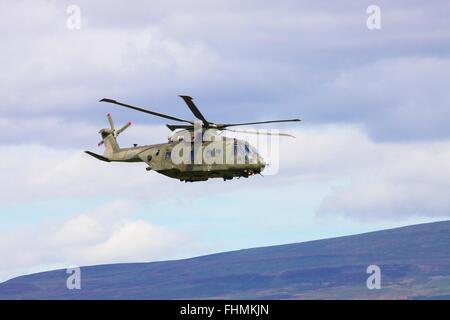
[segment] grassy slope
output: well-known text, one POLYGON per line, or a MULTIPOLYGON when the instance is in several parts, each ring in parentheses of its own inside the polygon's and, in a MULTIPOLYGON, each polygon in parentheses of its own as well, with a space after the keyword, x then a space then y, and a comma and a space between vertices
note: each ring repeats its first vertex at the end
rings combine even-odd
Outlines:
POLYGON ((331 239, 229 252, 183 260, 148 263, 93 266, 82 268, 82 290, 68 291, 65 286, 67 276, 65 269, 19 277, 0 284, 0 298, 65 299, 177 299, 187 298, 280 299, 337 298, 341 299, 376 298, 450 298, 450 221, 444 221, 331 239), (368 290, 366 286, 366 267, 372 264, 380 265, 382 273, 382 290, 368 290))

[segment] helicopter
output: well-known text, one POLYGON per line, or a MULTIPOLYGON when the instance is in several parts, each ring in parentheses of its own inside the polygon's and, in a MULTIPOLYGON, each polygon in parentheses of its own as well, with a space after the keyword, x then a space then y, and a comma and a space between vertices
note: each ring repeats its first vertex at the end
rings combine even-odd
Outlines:
MULTIPOLYGON (((212 178, 221 178, 225 181, 242 177, 246 178, 261 173, 267 165, 256 148, 246 141, 221 135, 223 131, 238 132, 248 132, 230 129, 230 127, 286 122, 300 122, 300 119, 275 120, 240 123, 215 123, 207 120, 194 103, 192 97, 185 95, 180 95, 197 120, 193 121, 176 117, 127 104, 108 98, 104 98, 98 101, 113 104, 162 118, 182 123, 183 124, 166 124, 167 128, 173 133, 168 137, 168 142, 142 146, 134 145, 128 148, 121 148, 117 141, 117 137, 131 126, 131 121, 116 131, 111 114, 106 114, 110 127, 99 130, 102 139, 97 146, 104 145, 105 149, 103 156, 90 151, 85 151, 88 155, 105 162, 143 162, 147 164, 146 171, 152 170, 171 178, 186 182, 206 181, 212 178)), ((292 135, 281 133, 271 133, 251 132, 257 134, 293 137, 292 135)))

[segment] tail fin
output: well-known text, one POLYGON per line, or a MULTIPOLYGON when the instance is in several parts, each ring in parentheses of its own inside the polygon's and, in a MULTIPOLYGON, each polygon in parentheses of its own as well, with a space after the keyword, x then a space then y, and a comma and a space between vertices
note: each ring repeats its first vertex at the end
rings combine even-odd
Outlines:
POLYGON ((105 161, 111 161, 114 159, 113 155, 121 150, 117 142, 116 137, 128 128, 132 124, 129 122, 122 127, 118 130, 115 129, 113 120, 109 112, 107 118, 110 125, 109 129, 105 128, 100 130, 99 133, 103 139, 98 143, 98 146, 105 145, 105 150, 103 156, 98 155, 87 151, 88 154, 100 160, 105 161))
POLYGON ((96 158, 99 160, 107 162, 111 162, 113 158, 114 153, 120 151, 120 148, 118 144, 113 131, 108 129, 103 129, 98 132, 102 135, 102 139, 98 144, 98 146, 105 145, 105 150, 103 154, 104 155, 100 155, 89 151, 84 152, 96 158))
POLYGON ((120 150, 120 148, 117 142, 116 138, 114 134, 111 130, 107 129, 103 129, 99 132, 102 136, 102 143, 100 143, 105 145, 105 151, 103 156, 107 158, 109 158, 114 153, 120 150))

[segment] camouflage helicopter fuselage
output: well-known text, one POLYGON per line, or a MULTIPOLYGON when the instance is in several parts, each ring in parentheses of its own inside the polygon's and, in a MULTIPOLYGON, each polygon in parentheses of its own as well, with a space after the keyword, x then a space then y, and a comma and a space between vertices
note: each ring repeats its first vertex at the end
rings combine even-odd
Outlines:
MULTIPOLYGON (((207 120, 194 103, 191 97, 182 95, 181 97, 198 121, 192 121, 145 109, 106 98, 99 101, 110 103, 162 118, 184 123, 166 125, 173 133, 168 142, 165 143, 127 148, 120 148, 116 140, 117 136, 129 127, 131 123, 127 124, 118 130, 114 129, 114 124, 108 112, 107 116, 111 129, 101 129, 99 133, 103 136, 98 146, 105 144, 105 151, 102 156, 89 151, 85 152, 100 160, 108 162, 143 162, 147 164, 147 171, 152 170, 172 178, 187 182, 205 181, 211 178, 222 178, 227 181, 237 177, 248 177, 262 172, 266 164, 255 148, 246 141, 226 137, 220 134, 226 131, 233 132, 243 132, 238 130, 228 129, 232 127, 261 124, 287 122, 297 122, 301 119, 274 120, 240 123, 215 123, 207 120)), ((258 133, 256 134, 283 136, 292 136, 288 134, 278 133, 258 133)))
POLYGON ((216 135, 214 141, 201 141, 196 143, 192 133, 185 130, 179 131, 171 137, 167 143, 120 148, 114 135, 108 128, 100 130, 105 147, 104 155, 100 155, 87 151, 85 152, 100 160, 108 162, 143 162, 147 164, 147 171, 152 170, 172 178, 187 182, 205 181, 211 178, 222 178, 227 181, 237 177, 248 177, 262 172, 266 165, 263 158, 258 154, 255 148, 251 146, 245 141, 216 135), (182 139, 188 135, 189 139, 182 139))

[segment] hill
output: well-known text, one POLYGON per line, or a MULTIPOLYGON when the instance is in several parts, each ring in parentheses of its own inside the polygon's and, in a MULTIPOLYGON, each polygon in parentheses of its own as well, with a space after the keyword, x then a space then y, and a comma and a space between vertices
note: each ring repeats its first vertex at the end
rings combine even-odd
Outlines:
POLYGON ((64 269, 18 277, 0 284, 0 299, 209 299, 213 298, 228 299, 377 299, 381 298, 402 299, 450 299, 450 220, 343 237, 299 243, 234 251, 181 260, 160 262, 119 264, 82 267, 82 290, 67 290, 66 285, 67 274, 64 269), (367 290, 367 266, 376 264, 381 268, 381 290, 367 290))

